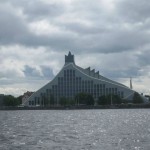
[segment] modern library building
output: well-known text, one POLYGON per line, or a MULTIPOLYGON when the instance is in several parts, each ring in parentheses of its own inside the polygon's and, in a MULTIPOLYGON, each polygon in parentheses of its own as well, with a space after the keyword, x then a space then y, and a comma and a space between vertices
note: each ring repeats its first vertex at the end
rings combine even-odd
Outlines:
POLYGON ((87 93, 93 96, 96 105, 97 99, 101 96, 113 94, 114 95, 118 95, 121 99, 128 100, 132 100, 135 91, 128 87, 122 84, 115 81, 109 79, 99 74, 99 71, 95 72, 95 69, 91 70, 90 67, 84 69, 76 65, 74 59, 74 55, 72 55, 70 51, 69 54, 65 56, 65 63, 63 67, 60 71, 55 77, 54 79, 44 86, 37 91, 32 94, 24 103, 25 106, 44 106, 46 101, 47 102, 54 101, 54 105, 59 105, 59 102, 62 97, 64 97, 70 100, 70 101, 74 99, 77 94, 82 93, 87 93))

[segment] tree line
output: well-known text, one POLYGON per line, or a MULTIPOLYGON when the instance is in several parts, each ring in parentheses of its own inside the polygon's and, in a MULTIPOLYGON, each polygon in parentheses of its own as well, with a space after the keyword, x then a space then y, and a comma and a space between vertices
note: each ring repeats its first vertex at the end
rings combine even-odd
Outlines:
MULTIPOLYGON (((45 96, 42 100, 42 105, 45 106, 55 105, 58 104, 62 106, 77 105, 95 105, 93 104, 102 105, 106 105, 126 103, 132 103, 136 104, 143 103, 143 99, 141 97, 139 93, 135 92, 133 96, 133 100, 131 101, 121 99, 118 95, 112 95, 114 94, 100 96, 97 100, 96 103, 92 95, 87 93, 80 93, 76 94, 74 99, 70 99, 65 97, 61 97, 58 102, 56 102, 54 101, 54 97, 52 94, 49 101, 45 96)), ((4 95, 3 101, 3 105, 6 106, 17 106, 21 104, 22 102, 22 96, 16 97, 15 97, 11 95, 4 95)))
MULTIPOLYGON (((130 99, 130 101, 128 100, 122 99, 117 95, 112 94, 100 96, 96 102, 97 105, 112 105, 117 104, 128 103, 132 103, 137 104, 144 103, 144 102, 139 93, 135 92, 133 96, 132 102, 130 99)), ((73 100, 71 100, 67 98, 64 97, 60 98, 59 103, 59 104, 63 106, 68 105, 94 105, 95 103, 95 101, 92 95, 87 93, 81 93, 77 94, 73 100)))
POLYGON ((16 97, 15 97, 11 95, 4 95, 3 97, 3 101, 2 105, 5 106, 17 106, 21 104, 22 102, 22 96, 16 97))

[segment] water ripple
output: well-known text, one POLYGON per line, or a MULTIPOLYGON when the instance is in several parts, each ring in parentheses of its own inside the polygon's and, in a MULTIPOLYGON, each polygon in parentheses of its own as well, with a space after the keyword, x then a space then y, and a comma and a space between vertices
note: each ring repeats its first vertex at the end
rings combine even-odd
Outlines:
POLYGON ((150 150, 150 143, 149 145, 150 138, 150 109, 122 109, 120 110, 57 110, 43 110, 15 111, 0 111, 0 150, 50 150, 102 150, 150 150))

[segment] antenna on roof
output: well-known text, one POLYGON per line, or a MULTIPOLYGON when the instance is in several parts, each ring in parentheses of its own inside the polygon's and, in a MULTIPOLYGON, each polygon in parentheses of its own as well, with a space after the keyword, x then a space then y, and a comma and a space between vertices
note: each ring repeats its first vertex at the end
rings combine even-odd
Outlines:
POLYGON ((130 76, 130 89, 133 89, 132 84, 132 78, 130 76))

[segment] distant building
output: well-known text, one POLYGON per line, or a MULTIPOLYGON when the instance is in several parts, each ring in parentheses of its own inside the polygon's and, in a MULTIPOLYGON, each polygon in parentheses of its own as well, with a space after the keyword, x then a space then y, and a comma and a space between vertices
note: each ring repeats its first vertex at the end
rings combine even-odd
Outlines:
POLYGON ((55 77, 54 79, 34 93, 26 100, 24 98, 24 105, 29 106, 42 105, 40 106, 44 105, 45 101, 51 101, 53 97, 54 105, 58 105, 59 103, 60 98, 65 97, 68 99, 74 99, 76 94, 81 93, 81 92, 91 94, 94 98, 95 102, 96 104, 96 102, 100 96, 113 94, 117 95, 123 99, 128 100, 132 100, 133 96, 135 92, 136 91, 132 90, 131 81, 130 84, 130 88, 122 84, 107 78, 99 74, 99 71, 95 72, 95 69, 91 70, 90 67, 84 69, 76 65, 74 59, 74 55, 72 55, 70 51, 67 57, 65 54, 65 63, 63 67, 60 71, 55 77))
POLYGON ((27 91, 27 92, 23 94, 22 99, 22 104, 24 104, 27 100, 34 92, 27 91))
POLYGON ((3 106, 4 104, 4 94, 0 94, 0 106, 3 106))

